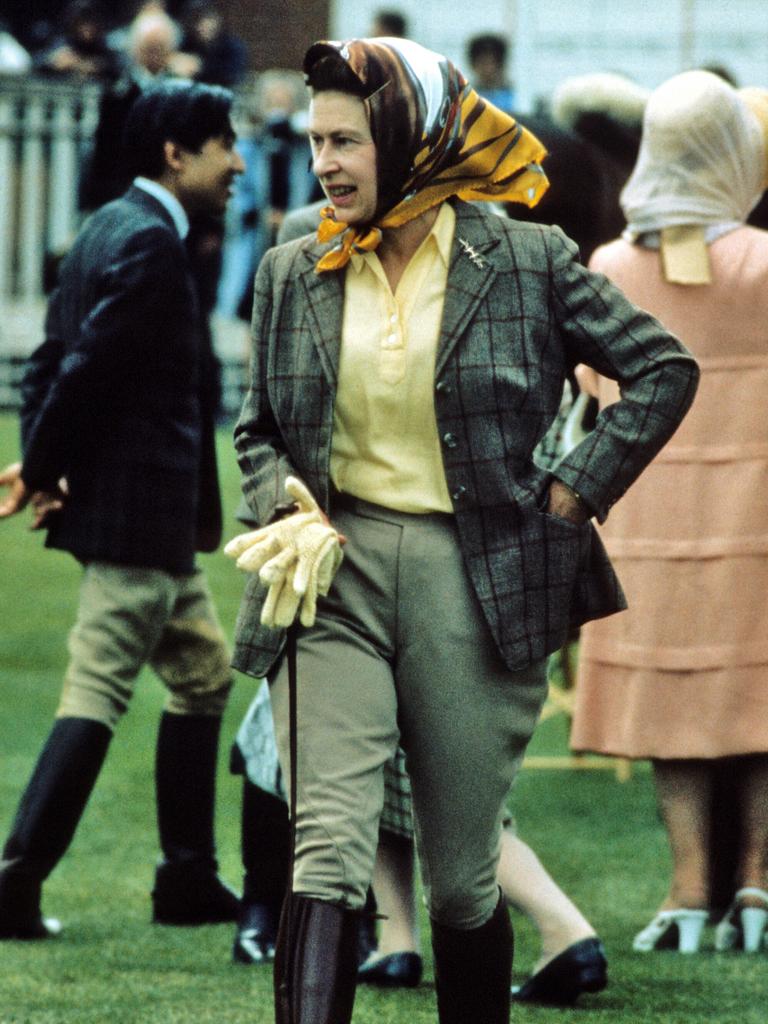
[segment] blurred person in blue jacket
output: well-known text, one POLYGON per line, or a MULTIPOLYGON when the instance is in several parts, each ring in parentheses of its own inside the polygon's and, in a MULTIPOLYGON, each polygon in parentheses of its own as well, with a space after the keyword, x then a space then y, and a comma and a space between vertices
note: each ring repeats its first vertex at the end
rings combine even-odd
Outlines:
POLYGON ((297 72, 271 69, 259 77, 254 95, 255 127, 253 134, 239 141, 237 146, 247 169, 238 182, 229 212, 217 306, 218 312, 225 317, 250 320, 253 278, 262 256, 276 242, 277 234, 286 212, 305 205, 320 195, 316 179, 309 169, 310 150, 306 132, 305 91, 302 76, 297 72))

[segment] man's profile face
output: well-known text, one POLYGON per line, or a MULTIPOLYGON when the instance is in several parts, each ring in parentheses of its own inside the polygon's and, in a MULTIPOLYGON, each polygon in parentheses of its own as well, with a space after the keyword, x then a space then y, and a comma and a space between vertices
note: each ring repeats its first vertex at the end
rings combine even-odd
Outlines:
POLYGON ((178 197, 187 212, 203 212, 215 215, 222 215, 232 194, 235 175, 244 171, 244 162, 235 147, 235 133, 231 131, 225 134, 212 137, 206 140, 199 152, 183 151, 181 167, 177 179, 178 197))

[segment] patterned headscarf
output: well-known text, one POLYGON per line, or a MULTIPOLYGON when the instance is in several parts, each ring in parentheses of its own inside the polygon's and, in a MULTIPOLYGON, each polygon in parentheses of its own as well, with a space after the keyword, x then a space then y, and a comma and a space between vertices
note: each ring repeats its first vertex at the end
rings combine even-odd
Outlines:
POLYGON ((331 55, 341 59, 361 82, 368 97, 364 100, 377 153, 378 205, 371 225, 348 225, 335 220, 333 206, 324 208, 317 238, 323 243, 341 235, 338 245, 323 256, 317 266, 318 272, 345 267, 352 252, 373 251, 381 241, 383 229, 401 226, 454 195, 465 200, 518 201, 534 207, 549 184, 538 162, 547 154, 541 142, 512 118, 479 96, 451 61, 407 39, 379 38, 338 42, 319 42, 310 47, 304 59, 304 71, 307 75, 318 61, 331 55))

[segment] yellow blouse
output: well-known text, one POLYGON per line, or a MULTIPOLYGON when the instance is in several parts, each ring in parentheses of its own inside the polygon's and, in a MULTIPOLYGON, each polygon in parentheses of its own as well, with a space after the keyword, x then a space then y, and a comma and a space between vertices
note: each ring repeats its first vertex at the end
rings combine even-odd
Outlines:
POLYGON ((377 253, 353 254, 346 276, 343 324, 330 470, 332 482, 338 490, 377 504, 408 513, 453 512, 444 474, 433 401, 434 372, 455 219, 453 208, 444 202, 431 230, 407 265, 393 295, 377 253))

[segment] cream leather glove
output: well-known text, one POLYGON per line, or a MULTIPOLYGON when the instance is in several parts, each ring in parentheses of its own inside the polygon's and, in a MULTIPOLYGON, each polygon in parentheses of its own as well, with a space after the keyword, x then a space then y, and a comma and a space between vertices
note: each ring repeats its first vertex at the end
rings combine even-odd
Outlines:
POLYGON ((236 559, 238 568, 251 572, 258 572, 260 579, 269 589, 262 611, 261 623, 270 628, 283 628, 291 625, 299 609, 301 625, 310 626, 315 622, 317 596, 326 594, 343 557, 338 533, 329 523, 309 491, 297 478, 287 477, 285 490, 296 502, 299 511, 265 527, 235 537, 224 548, 225 554, 236 559))

